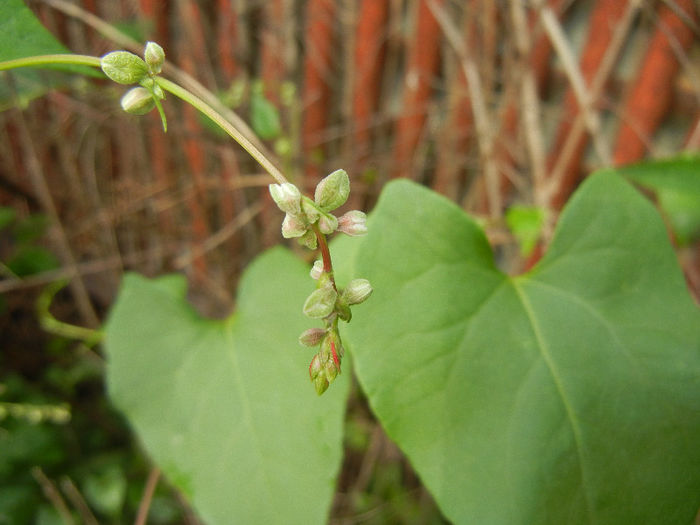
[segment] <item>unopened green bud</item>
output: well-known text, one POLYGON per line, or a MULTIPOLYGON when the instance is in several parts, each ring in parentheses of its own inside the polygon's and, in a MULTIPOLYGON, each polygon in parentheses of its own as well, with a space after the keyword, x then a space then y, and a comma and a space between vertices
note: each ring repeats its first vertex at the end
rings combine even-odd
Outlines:
POLYGON ((337 229, 338 225, 338 221, 336 217, 330 214, 323 213, 320 217, 318 223, 319 228, 322 233, 326 235, 330 235, 337 229))
POLYGON ((358 304, 363 302, 372 294, 373 290, 370 282, 366 279, 353 279, 342 292, 342 299, 350 305, 358 304))
POLYGON ((163 48, 158 44, 149 40, 146 44, 144 52, 144 58, 149 70, 150 74, 155 75, 160 73, 164 62, 165 56, 163 48))
POLYGON ((307 197, 302 197, 301 207, 302 211, 309 223, 312 224, 316 222, 320 218, 321 212, 317 208, 315 204, 307 197))
POLYGON ((101 67, 106 76, 117 83, 124 84, 134 84, 139 82, 148 75, 148 67, 145 61, 136 55, 126 51, 117 51, 109 53, 101 58, 101 67))
POLYGON ((318 246, 316 234, 310 230, 300 237, 299 237, 298 241, 301 245, 306 247, 311 250, 315 250, 318 246))
POLYGON ((352 317, 352 313, 349 304, 344 300, 341 295, 336 302, 335 309, 337 313, 339 318, 349 323, 352 317))
POLYGON ((318 207, 325 211, 331 211, 339 207, 346 202, 349 195, 350 187, 349 177, 345 171, 341 169, 333 172, 320 181, 315 190, 315 202, 318 207))
POLYGON ((367 233, 366 216, 364 212, 357 210, 352 210, 341 216, 338 220, 338 231, 351 236, 359 236, 367 233))
POLYGON ((143 115, 151 111, 155 106, 155 102, 150 91, 143 87, 135 87, 128 91, 121 99, 121 106, 125 112, 135 115, 143 115))
POLYGON ((303 307, 303 313, 307 316, 313 319, 321 319, 329 315, 333 312, 334 307, 337 297, 337 292, 331 287, 324 287, 316 290, 307 298, 303 307))
POLYGON ((299 341, 302 345, 310 347, 314 347, 321 343, 323 339, 326 335, 326 330, 319 328, 310 328, 303 332, 299 337, 299 341))
POLYGON ((294 185, 290 183, 285 183, 281 184, 273 184, 269 185, 270 194, 281 211, 294 215, 301 215, 301 210, 300 202, 301 200, 301 194, 298 188, 294 185))
POLYGON ((328 380, 326 379, 325 374, 321 373, 313 380, 314 386, 316 391, 318 395, 322 395, 328 388, 330 384, 328 380))
POLYGON ((287 213, 283 221, 282 228, 282 234, 284 238, 294 238, 303 236, 308 230, 308 226, 301 221, 298 217, 287 213))

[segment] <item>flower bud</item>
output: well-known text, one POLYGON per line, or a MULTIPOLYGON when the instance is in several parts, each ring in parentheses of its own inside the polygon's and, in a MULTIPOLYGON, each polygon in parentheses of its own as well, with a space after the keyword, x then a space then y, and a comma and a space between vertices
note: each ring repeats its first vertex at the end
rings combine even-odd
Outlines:
POLYGON ((107 54, 101 58, 101 67, 106 76, 117 83, 124 84, 134 84, 140 82, 148 73, 148 68, 146 62, 135 54, 125 51, 115 51, 107 54))
POLYGON ((352 279, 342 293, 342 297, 347 304, 352 305, 362 303, 372 294, 373 290, 370 283, 367 279, 352 279))
POLYGON ((328 380, 326 379, 325 374, 321 373, 313 380, 315 389, 318 395, 322 395, 328 388, 330 384, 328 380))
POLYGON ((286 213, 294 215, 300 215, 301 211, 300 203, 301 199, 301 194, 298 188, 294 185, 290 183, 285 183, 281 184, 273 184, 269 185, 269 189, 270 193, 280 210, 286 213))
POLYGON ((316 207, 314 203, 307 196, 302 198, 301 206, 302 212, 305 216, 310 225, 314 223, 320 218, 321 213, 316 207))
POLYGON ((303 307, 303 313, 308 317, 315 319, 321 319, 331 314, 334 308, 337 297, 337 292, 331 287, 324 287, 316 290, 310 294, 303 307))
POLYGON ((121 106, 125 112, 135 115, 144 115, 151 111, 155 106, 155 102, 150 91, 142 87, 135 87, 128 91, 121 99, 121 106))
POLYGON ((340 169, 333 172, 320 181, 316 188, 314 197, 316 205, 325 211, 330 211, 335 209, 345 203, 349 195, 350 187, 349 178, 347 174, 344 170, 340 169))
POLYGON ((336 217, 330 214, 323 213, 320 217, 318 223, 319 228, 322 233, 326 235, 330 235, 337 229, 338 225, 338 221, 336 217))
POLYGON ((318 280, 323 272, 324 267, 323 262, 322 260, 316 260, 313 265, 312 269, 310 271, 310 275, 313 279, 318 280))
POLYGON ((366 215, 364 212, 357 210, 352 210, 341 216, 338 220, 338 231, 339 231, 351 236, 359 236, 367 234, 366 215))
POLYGON ((301 245, 306 247, 311 250, 315 250, 317 247, 317 237, 313 231, 309 230, 297 240, 301 245))
POLYGON ((323 339, 326 335, 326 330, 319 328, 310 328, 303 332, 299 337, 299 341, 302 345, 310 347, 314 347, 321 343, 323 339))
POLYGON ((144 52, 144 58, 148 67, 149 73, 155 75, 160 73, 164 62, 165 56, 163 48, 158 44, 149 40, 146 44, 144 52))
POLYGON ((282 226, 282 234, 284 238, 294 238, 303 236, 307 232, 308 228, 307 225, 300 221, 298 217, 287 213, 283 221, 282 226))
POLYGON ((309 366, 309 374, 312 381, 317 378, 322 369, 320 358, 317 353, 313 358, 309 366))

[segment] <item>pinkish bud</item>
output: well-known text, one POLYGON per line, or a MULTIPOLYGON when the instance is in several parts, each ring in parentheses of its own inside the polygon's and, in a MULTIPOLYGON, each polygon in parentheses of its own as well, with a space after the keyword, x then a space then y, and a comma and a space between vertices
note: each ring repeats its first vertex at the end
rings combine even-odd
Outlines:
POLYGON ((302 345, 310 347, 314 347, 321 343, 321 342, 326 335, 326 330, 319 328, 310 328, 302 333, 299 337, 299 341, 302 345))
POLYGON ((323 213, 320 217, 318 223, 319 228, 321 232, 326 235, 330 235, 337 229, 338 225, 338 221, 336 217, 330 214, 323 213))
POLYGON ((308 228, 306 224, 305 224, 295 216, 288 213, 285 216, 282 226, 282 234, 284 238, 294 238, 303 236, 307 232, 308 228))
POLYGON ((352 210, 341 216, 338 220, 338 231, 339 231, 351 236, 359 236, 367 234, 366 214, 358 210, 352 210))

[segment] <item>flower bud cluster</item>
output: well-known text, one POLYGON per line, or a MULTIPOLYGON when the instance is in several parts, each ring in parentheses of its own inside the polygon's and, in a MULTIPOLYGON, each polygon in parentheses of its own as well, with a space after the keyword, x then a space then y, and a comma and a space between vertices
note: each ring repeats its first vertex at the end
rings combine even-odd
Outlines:
POLYGON ((282 226, 282 235, 286 238, 297 238, 299 243, 313 250, 317 248, 318 242, 317 235, 313 230, 315 225, 323 235, 329 235, 337 231, 353 236, 362 235, 367 232, 365 213, 355 210, 348 212, 339 218, 329 213, 345 203, 349 195, 350 185, 347 173, 343 169, 335 171, 320 181, 316 188, 313 200, 303 195, 295 185, 287 182, 280 184, 273 184, 269 186, 270 193, 279 208, 286 214, 282 226))
POLYGON ((347 173, 343 170, 336 170, 322 180, 316 187, 313 200, 301 194, 297 187, 291 183, 273 184, 269 187, 271 196, 285 216, 282 226, 282 235, 286 238, 297 238, 301 244, 313 250, 321 244, 322 260, 316 260, 309 274, 317 281, 317 287, 308 297, 303 306, 303 312, 308 318, 322 320, 324 328, 309 328, 300 335, 299 342, 306 347, 319 347, 309 366, 309 374, 316 391, 319 395, 325 392, 341 371, 341 362, 344 351, 338 328, 338 320, 349 322, 352 316, 350 307, 366 300, 372 294, 372 287, 367 279, 352 279, 345 288, 339 288, 335 283, 326 236, 338 231, 353 236, 367 234, 366 216, 363 212, 355 210, 346 213, 339 218, 330 213, 345 203, 349 195, 350 185, 347 173))
POLYGON ((101 67, 106 76, 119 84, 139 84, 139 86, 131 89, 122 97, 121 102, 122 109, 128 113, 136 115, 142 115, 151 111, 159 102, 165 98, 164 92, 156 82, 155 77, 160 73, 165 57, 163 48, 155 42, 147 42, 144 51, 144 59, 132 53, 125 51, 119 51, 108 53, 101 58, 101 67))

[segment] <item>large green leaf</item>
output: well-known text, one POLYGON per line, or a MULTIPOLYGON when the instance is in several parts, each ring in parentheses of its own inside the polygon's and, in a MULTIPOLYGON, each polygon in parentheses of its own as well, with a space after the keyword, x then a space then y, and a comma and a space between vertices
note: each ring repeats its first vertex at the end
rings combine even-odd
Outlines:
POLYGON ((456 206, 426 189, 405 181, 393 182, 385 190, 372 217, 368 236, 355 256, 355 274, 369 278, 376 291, 347 329, 347 338, 358 378, 386 431, 406 453, 447 517, 456 523, 501 524, 553 524, 690 523, 700 505, 700 314, 689 296, 662 223, 653 206, 615 173, 591 176, 564 210, 549 251, 532 272, 514 278, 497 270, 483 232, 456 206))
MULTIPOLYGON (((0 61, 4 61, 38 55, 65 53, 70 52, 46 30, 22 0, 1 0, 0 5, 0 33, 2 40, 0 47, 0 61)), ((67 77, 54 71, 45 71, 41 72, 23 69, 13 72, 15 79, 15 87, 11 90, 4 81, 0 81, 0 111, 12 106, 15 95, 19 100, 20 105, 24 105, 32 99, 42 95, 48 90, 65 82, 67 77)), ((57 66, 56 69, 64 70, 86 74, 93 74, 92 69, 70 66, 57 66)))
POLYGON ((127 417, 149 452, 170 480, 189 496, 207 525, 236 523, 299 524, 324 523, 334 492, 335 479, 341 462, 344 407, 349 385, 347 374, 337 380, 326 395, 318 397, 309 381, 307 369, 311 355, 298 344, 296 336, 309 326, 300 309, 306 295, 314 288, 306 266, 284 249, 275 249, 258 258, 245 273, 240 284, 236 314, 223 321, 201 319, 185 301, 185 280, 180 276, 167 276, 153 281, 136 275, 127 275, 106 328, 109 394, 114 403, 127 417))
POLYGON ((678 157, 645 162, 627 166, 619 169, 620 173, 631 180, 656 193, 658 202, 675 234, 677 240, 680 245, 686 245, 700 239, 700 157, 696 154, 686 154, 678 157))

